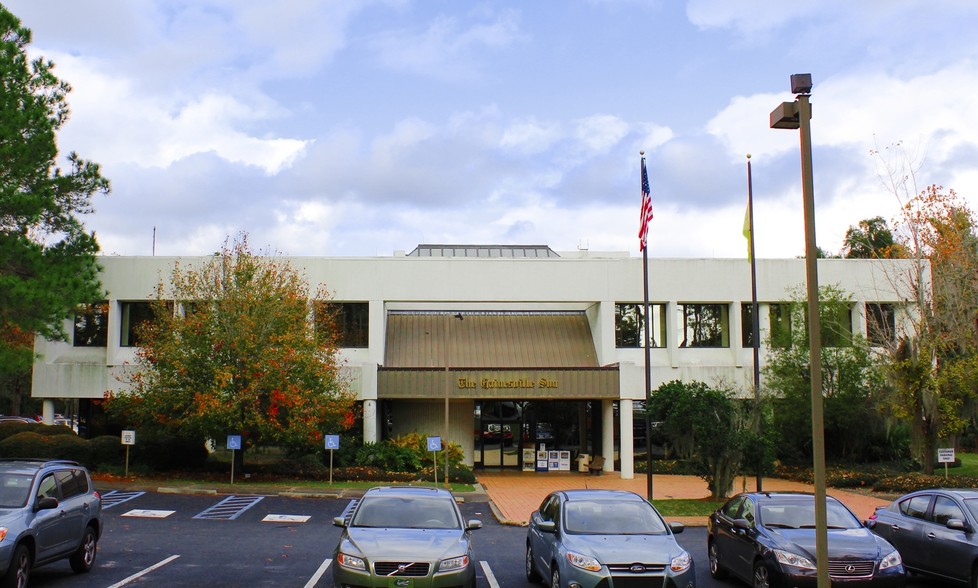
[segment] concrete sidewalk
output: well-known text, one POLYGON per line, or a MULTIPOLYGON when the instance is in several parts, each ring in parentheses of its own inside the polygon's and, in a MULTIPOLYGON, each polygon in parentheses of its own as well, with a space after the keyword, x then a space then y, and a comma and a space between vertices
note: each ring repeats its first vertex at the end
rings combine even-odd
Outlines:
MULTIPOLYGON (((550 492, 561 489, 582 488, 618 489, 631 491, 646 497, 648 480, 645 474, 635 474, 634 479, 621 479, 619 472, 606 472, 598 477, 576 472, 554 472, 484 471, 477 474, 478 482, 486 492, 499 520, 505 524, 526 525, 530 515, 550 492)), ((711 495, 704 479, 695 476, 673 475, 653 475, 652 500, 684 498, 691 499, 707 499, 711 495)), ((873 514, 876 507, 889 504, 888 498, 829 488, 827 494, 843 502, 862 520, 873 514)), ((768 491, 785 490, 814 492, 813 485, 766 477, 762 482, 762 489, 768 491)), ((756 487, 754 478, 736 478, 733 492, 753 491, 756 487)), ((706 517, 667 517, 691 526, 706 524, 706 517)))

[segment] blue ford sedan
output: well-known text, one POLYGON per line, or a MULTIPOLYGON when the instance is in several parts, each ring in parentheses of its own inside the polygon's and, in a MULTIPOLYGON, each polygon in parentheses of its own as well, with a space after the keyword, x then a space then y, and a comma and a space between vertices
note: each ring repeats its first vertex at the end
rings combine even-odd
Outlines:
POLYGON ((546 581, 551 588, 597 588, 612 585, 618 588, 660 587, 677 588, 695 588, 695 576, 692 558, 676 541, 674 533, 682 532, 684 526, 678 523, 667 524, 653 506, 641 496, 626 490, 558 490, 550 494, 532 515, 528 527, 525 556, 526 576, 530 582, 546 581))

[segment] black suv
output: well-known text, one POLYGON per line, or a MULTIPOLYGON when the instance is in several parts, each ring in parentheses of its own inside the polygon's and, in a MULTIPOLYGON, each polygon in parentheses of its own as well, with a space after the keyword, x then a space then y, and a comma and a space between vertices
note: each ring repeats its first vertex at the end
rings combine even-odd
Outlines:
POLYGON ((98 541, 102 532, 101 509, 101 497, 95 490, 88 470, 77 462, 63 460, 0 459, 0 587, 25 588, 32 568, 69 557, 71 568, 78 573, 89 572, 94 565, 98 541))

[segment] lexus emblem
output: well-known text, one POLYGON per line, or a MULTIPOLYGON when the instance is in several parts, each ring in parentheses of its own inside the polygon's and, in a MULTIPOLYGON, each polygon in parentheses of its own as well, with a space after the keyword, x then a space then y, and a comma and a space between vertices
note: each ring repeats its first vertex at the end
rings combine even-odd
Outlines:
POLYGON ((856 567, 855 566, 851 564, 847 564, 845 569, 847 573, 851 574, 855 572, 856 571, 856 567))

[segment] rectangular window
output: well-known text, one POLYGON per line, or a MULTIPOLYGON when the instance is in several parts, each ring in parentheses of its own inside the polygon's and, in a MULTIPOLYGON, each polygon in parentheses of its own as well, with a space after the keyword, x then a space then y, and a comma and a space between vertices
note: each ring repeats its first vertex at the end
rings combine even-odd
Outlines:
POLYGON ((680 303, 678 307, 681 340, 680 347, 697 347, 716 348, 729 347, 729 306, 724 304, 704 304, 680 303))
POLYGON ((792 305, 789 303, 771 303, 769 307, 770 337, 771 347, 779 349, 787 349, 791 347, 791 339, 792 335, 791 328, 791 313, 792 305))
MULTIPOLYGON (((616 332, 616 348, 644 348, 642 343, 645 328, 644 303, 617 303, 615 320, 616 332)), ((650 304, 649 308, 650 312, 650 328, 651 334, 650 347, 655 348, 665 347, 665 304, 650 304)))
POLYGON ((125 347, 133 347, 139 345, 139 332, 142 325, 152 320, 153 314, 151 303, 148 301, 121 302, 121 313, 120 346, 125 347))
MULTIPOLYGON (((754 348, 753 323, 753 302, 741 304, 741 317, 742 339, 742 347, 750 349, 754 348)), ((758 314, 761 312, 758 304, 758 314)))
POLYGON ((100 302, 99 303, 87 304, 82 305, 76 310, 74 322, 73 341, 73 347, 106 347, 108 331, 108 302, 100 302))
POLYGON ((826 347, 843 347, 852 344, 853 329, 852 310, 848 303, 827 303, 823 302, 820 309, 822 322, 821 327, 821 337, 822 345, 826 347))
POLYGON ((369 303, 363 302, 345 302, 341 303, 329 302, 315 302, 314 307, 314 317, 315 327, 318 337, 323 333, 332 333, 336 336, 337 346, 341 348, 369 348, 369 303))
POLYGON ((873 347, 885 347, 895 343, 896 339, 895 328, 895 307, 893 304, 881 303, 866 303, 867 331, 867 339, 873 347))

